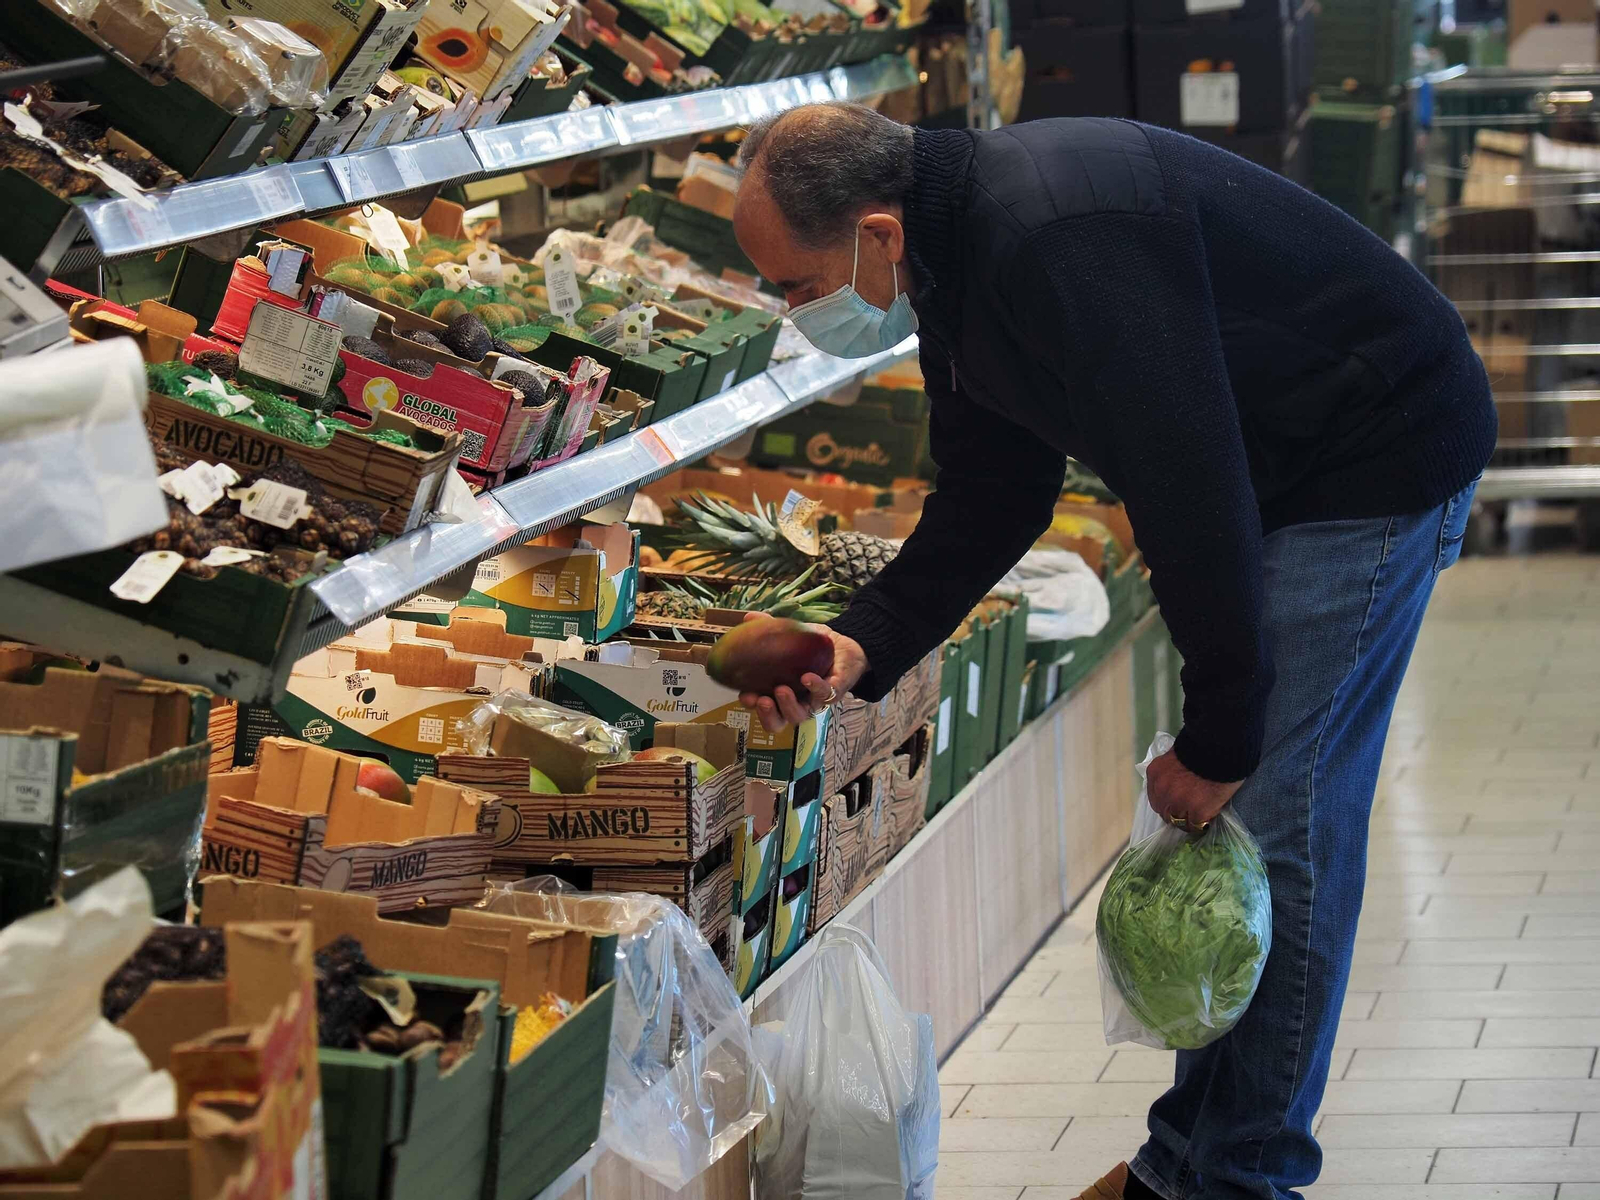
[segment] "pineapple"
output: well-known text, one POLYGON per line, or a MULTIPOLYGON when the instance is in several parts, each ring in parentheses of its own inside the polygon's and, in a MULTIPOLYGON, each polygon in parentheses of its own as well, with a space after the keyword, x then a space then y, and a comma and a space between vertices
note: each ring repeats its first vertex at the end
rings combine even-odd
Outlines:
POLYGON ((825 583, 806 591, 801 590, 816 569, 815 563, 795 579, 781 584, 764 583, 740 585, 721 593, 714 593, 700 581, 692 579, 688 581, 688 590, 672 589, 685 597, 698 600, 707 607, 750 612, 762 612, 774 617, 789 618, 806 622, 825 622, 842 614, 843 604, 825 598, 831 593, 845 590, 837 584, 825 583))
POLYGON ((853 532, 834 532, 821 537, 819 557, 812 558, 790 543, 778 529, 778 506, 754 500, 754 512, 746 512, 700 492, 696 500, 680 498, 677 506, 688 520, 679 537, 697 556, 694 566, 757 576, 796 576, 813 566, 821 568, 820 581, 854 590, 868 583, 898 554, 898 544, 876 536, 853 532))
POLYGON ((638 615, 677 621, 699 621, 708 605, 703 599, 698 599, 681 589, 670 587, 666 590, 642 593, 637 600, 636 607, 638 615))

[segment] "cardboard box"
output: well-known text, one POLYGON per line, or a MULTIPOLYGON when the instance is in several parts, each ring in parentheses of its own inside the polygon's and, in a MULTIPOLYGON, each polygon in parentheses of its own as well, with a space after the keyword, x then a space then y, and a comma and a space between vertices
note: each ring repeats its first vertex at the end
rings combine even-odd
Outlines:
POLYGON ((730 976, 741 999, 749 999, 770 973, 776 890, 775 885, 759 896, 743 915, 736 915, 729 919, 732 967, 730 976))
POLYGON ((769 970, 774 971, 787 962, 807 939, 814 894, 815 875, 814 862, 805 864, 780 879, 773 901, 774 911, 769 970))
POLYGON ((929 767, 933 730, 925 726, 884 764, 885 816, 882 827, 886 845, 885 862, 901 852, 924 826, 931 779, 929 767))
POLYGON ((1570 63, 1593 63, 1593 44, 1596 15, 1595 5, 1588 0, 1507 0, 1506 46, 1515 46, 1524 33, 1533 26, 1550 24, 1581 25, 1587 27, 1586 41, 1573 40, 1571 47, 1574 53, 1563 61, 1570 63))
POLYGON ((417 31, 416 56, 474 92, 482 101, 491 101, 523 84, 538 57, 554 42, 570 16, 570 11, 546 0, 427 0, 417 31))
POLYGON ((885 834, 889 798, 889 764, 883 763, 834 792, 826 801, 814 869, 815 880, 808 932, 814 934, 843 910, 875 879, 885 866, 890 839, 885 834))
POLYGON ((178 1117, 168 1120, 96 1125, 55 1167, 25 1171, 0 1171, 0 1196, 13 1200, 280 1200, 328 1194, 320 1155, 324 1141, 317 1055, 311 930, 304 924, 247 924, 226 927, 227 979, 196 983, 154 982, 119 1023, 156 1067, 170 1071, 176 1084, 178 1117))
POLYGON ((788 797, 784 789, 758 780, 745 780, 744 812, 735 825, 733 851, 735 877, 734 916, 741 918, 771 893, 779 869, 782 847, 787 834, 788 797))
MULTIPOLYGON (((469 606, 495 608, 504 613, 508 633, 553 638, 579 637, 586 642, 602 642, 634 622, 638 584, 638 534, 622 522, 609 525, 577 524, 565 526, 535 540, 479 561, 471 589, 459 603, 469 606), (576 548, 580 539, 590 548, 576 548)), ((455 608, 455 603, 422 595, 395 611, 429 621, 455 608)))
POLYGON ((778 874, 785 878, 813 861, 816 855, 817 833, 820 823, 826 772, 814 772, 791 785, 786 800, 783 832, 778 874))
POLYGON ((262 737, 286 736, 344 752, 385 759, 408 783, 435 772, 435 756, 466 750, 462 723, 483 700, 506 690, 531 692, 542 667, 534 662, 513 661, 529 655, 553 658, 559 648, 506 633, 496 610, 462 609, 450 626, 440 627, 380 618, 296 662, 283 695, 271 705, 241 706, 237 763, 249 766, 262 737))
POLYGON ((1017 33, 1017 42, 1025 55, 1026 71, 1018 120, 1075 116, 1131 117, 1134 113, 1132 43, 1127 26, 1082 27, 1066 22, 1054 21, 1034 25, 1017 33))
POLYGON ((540 731, 501 715, 491 730, 491 756, 447 755, 438 761, 441 777, 499 796, 501 805, 493 852, 497 862, 534 864, 633 865, 697 862, 724 844, 742 813, 744 776, 737 731, 720 725, 656 725, 655 744, 676 746, 710 760, 720 770, 704 783, 696 782, 692 765, 638 760, 598 768, 593 792, 537 795, 528 791, 530 739, 540 731))
POLYGON ((595 866, 591 874, 589 886, 596 892, 611 894, 647 893, 670 900, 684 911, 712 948, 725 970, 733 967, 729 920, 733 909, 737 884, 732 834, 699 862, 650 866, 595 866))
POLYGON ((825 403, 811 405, 759 429, 750 460, 765 466, 792 466, 835 473, 858 482, 887 486, 897 479, 916 476, 927 452, 927 424, 925 412, 901 420, 892 405, 869 402, 843 407, 825 403))
POLYGON ((1270 133, 1293 127, 1306 101, 1309 82, 1297 67, 1296 24, 1273 15, 1249 20, 1219 22, 1196 19, 1186 24, 1140 27, 1134 32, 1135 110, 1140 121, 1186 131, 1196 128, 1230 129, 1238 133, 1270 133), (1219 75, 1233 74, 1232 103, 1212 94, 1212 87, 1223 88, 1224 81, 1197 83, 1190 78, 1192 64, 1208 60, 1219 75))
POLYGON ((650 744, 659 721, 730 725, 745 736, 747 773, 752 777, 786 783, 821 768, 830 714, 826 710, 797 729, 792 727, 775 734, 768 733, 738 701, 738 694, 712 681, 704 668, 710 646, 624 639, 592 649, 584 659, 561 659, 556 668, 555 699, 559 704, 587 712, 628 731, 635 750, 650 744))
POLYGON ((459 1030, 462 1055, 445 1068, 439 1063, 440 1042, 426 1043, 396 1057, 364 1050, 321 1049, 318 1057, 326 1115, 328 1176, 333 1195, 393 1200, 424 1195, 442 1200, 480 1200, 489 1166, 500 1022, 499 988, 493 982, 407 972, 394 972, 411 983, 416 999, 416 1019, 430 1021, 450 1035, 459 1030))
POLYGON ((345 429, 336 429, 329 445, 319 448, 292 441, 153 392, 149 396, 144 420, 153 441, 170 447, 186 458, 229 463, 248 477, 288 457, 298 461, 335 496, 369 503, 381 511, 380 530, 395 536, 422 525, 429 513, 438 508, 445 483, 460 457, 463 440, 459 433, 434 431, 401 414, 381 411, 372 416, 371 430, 395 430, 414 438, 416 449, 375 440, 345 429))
POLYGON ((200 920, 207 925, 251 914, 299 917, 312 923, 319 946, 347 934, 360 940, 370 960, 382 968, 494 981, 499 987, 501 1010, 490 1133, 490 1159, 484 1195, 490 1200, 529 1200, 587 1151, 598 1135, 615 990, 616 931, 566 926, 480 909, 452 908, 446 925, 426 925, 380 917, 372 898, 221 878, 207 883, 200 920), (508 1061, 516 1008, 536 1003, 549 991, 579 1007, 526 1057, 514 1064, 508 1061))
POLYGON ((155 681, 108 666, 95 673, 47 666, 39 683, 24 682, 36 669, 25 658, 0 671, 0 816, 0 916, 8 922, 60 899, 68 899, 124 866, 138 866, 151 887, 154 910, 165 915, 182 909, 187 883, 186 859, 203 815, 210 746, 206 739, 211 697, 203 689, 155 681))
POLYGON ((680 202, 732 221, 739 173, 723 159, 715 155, 697 152, 690 155, 675 193, 680 202))
POLYGON ((481 898, 501 808, 494 796, 426 776, 416 781, 410 803, 390 801, 356 788, 361 759, 285 738, 263 738, 256 747, 256 766, 210 776, 201 870, 304 887, 376 895, 380 912, 397 912, 471 902, 481 898))

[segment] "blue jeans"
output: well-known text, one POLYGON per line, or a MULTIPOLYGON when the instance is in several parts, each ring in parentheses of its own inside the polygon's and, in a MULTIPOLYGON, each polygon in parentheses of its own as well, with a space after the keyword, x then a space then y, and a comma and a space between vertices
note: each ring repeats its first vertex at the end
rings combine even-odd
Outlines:
POLYGON ((1322 1099, 1349 972, 1364 888, 1369 816, 1393 705, 1437 576, 1458 558, 1475 484, 1436 509, 1400 517, 1311 523, 1279 529, 1265 539, 1265 619, 1277 677, 1268 701, 1263 760, 1235 796, 1232 807, 1258 839, 1268 868, 1273 902, 1273 943, 1255 999, 1233 1031, 1200 1051, 1178 1053, 1174 1085, 1149 1110, 1149 1138, 1131 1165, 1138 1178, 1169 1200, 1281 1200, 1317 1180, 1323 1158, 1311 1128, 1322 1099))

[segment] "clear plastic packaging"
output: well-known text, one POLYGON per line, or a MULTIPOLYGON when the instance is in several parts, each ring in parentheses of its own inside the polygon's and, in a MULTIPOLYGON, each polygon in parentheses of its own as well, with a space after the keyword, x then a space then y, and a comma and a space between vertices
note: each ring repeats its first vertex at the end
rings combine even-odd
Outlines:
POLYGON ((599 766, 625 762, 632 756, 627 732, 589 715, 516 691, 505 691, 477 705, 462 723, 463 740, 469 754, 481 756, 492 754, 497 747, 510 747, 508 752, 528 758, 565 792, 583 791, 599 766), (497 740, 495 733, 496 722, 511 722, 516 728, 502 729, 497 740))
POLYGON ((52 4, 85 30, 136 65, 158 68, 166 64, 164 48, 175 31, 191 23, 213 24, 197 0, 49 0, 52 4))
POLYGON ((488 910, 618 933, 615 1008, 608 1065, 601 1144, 671 1191, 683 1189, 764 1120, 771 1105, 771 1084, 754 1052, 749 1021, 726 971, 687 915, 667 899, 643 894, 611 895, 574 893, 550 878, 531 878, 491 891, 485 902, 488 910))
POLYGON ((775 1085, 773 1116, 758 1132, 756 1144, 756 1200, 933 1200, 941 1111, 931 1017, 904 1011, 873 942, 857 930, 834 922, 825 928, 780 1024, 758 1028, 758 1046, 775 1085))
MULTIPOLYGON (((180 21, 172 26, 163 40, 158 65, 226 110, 238 115, 256 115, 265 111, 272 102, 273 79, 265 63, 246 41, 232 31, 209 19, 180 21)), ((147 4, 153 0, 137 0, 147 4)))
MULTIPOLYGON (((1270 949, 1272 916, 1269 883, 1258 845, 1241 821, 1226 808, 1203 833, 1193 836, 1164 822, 1150 806, 1146 789, 1138 801, 1130 845, 1112 869, 1099 904, 1096 925, 1105 1037, 1108 1045, 1128 1041, 1163 1049, 1199 1049, 1227 1033, 1245 1012, 1254 994, 1270 949)), ((1144 777, 1150 762, 1171 749, 1175 739, 1160 732, 1138 768, 1144 777)))
POLYGON ((227 28, 257 55, 266 67, 271 83, 271 100, 274 105, 294 109, 318 109, 323 104, 328 88, 328 64, 321 50, 308 40, 277 22, 259 18, 228 18, 227 28))

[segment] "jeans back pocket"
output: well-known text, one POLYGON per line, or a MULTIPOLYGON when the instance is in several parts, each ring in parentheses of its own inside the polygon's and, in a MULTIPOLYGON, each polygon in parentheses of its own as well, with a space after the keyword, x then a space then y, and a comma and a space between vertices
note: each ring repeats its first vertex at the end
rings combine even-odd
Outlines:
POLYGON ((1439 545, 1435 571, 1440 572, 1450 567, 1459 559, 1468 522, 1471 514, 1473 498, 1478 480, 1472 482, 1442 505, 1442 516, 1439 545))

